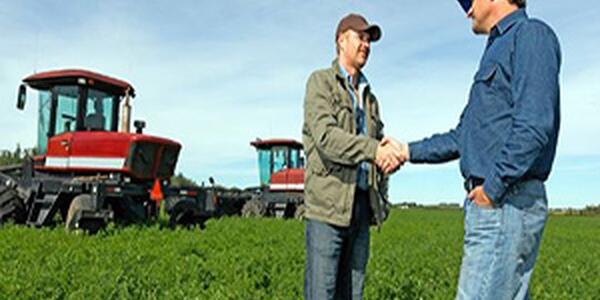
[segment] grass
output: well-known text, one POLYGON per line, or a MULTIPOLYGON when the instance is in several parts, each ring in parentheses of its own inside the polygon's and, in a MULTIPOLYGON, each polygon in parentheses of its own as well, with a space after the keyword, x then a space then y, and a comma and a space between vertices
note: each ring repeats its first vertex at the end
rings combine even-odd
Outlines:
MULTIPOLYGON (((304 227, 302 222, 293 220, 224 218, 208 221, 206 230, 163 229, 159 226, 118 228, 114 226, 95 236, 67 233, 62 228, 39 229, 16 226, 6 226, 0 229, 0 299, 302 299, 304 260, 304 227)), ((369 262, 365 293, 366 299, 449 299, 454 298, 461 256, 462 238, 462 212, 453 210, 395 210, 380 232, 373 229, 371 236, 371 258, 369 262)), ((548 221, 532 285, 531 293, 534 299, 600 299, 600 256, 600 217, 553 216, 548 221)))

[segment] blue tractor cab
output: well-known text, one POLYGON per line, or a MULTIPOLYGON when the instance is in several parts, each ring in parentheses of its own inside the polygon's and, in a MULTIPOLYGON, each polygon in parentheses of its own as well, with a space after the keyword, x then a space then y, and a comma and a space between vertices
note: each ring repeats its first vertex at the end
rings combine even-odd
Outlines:
POLYGON ((274 139, 264 140, 258 139, 250 144, 257 149, 258 155, 259 178, 261 187, 269 186, 272 175, 284 169, 302 169, 304 166, 304 160, 302 151, 303 147, 301 143, 295 140, 289 139, 274 139))

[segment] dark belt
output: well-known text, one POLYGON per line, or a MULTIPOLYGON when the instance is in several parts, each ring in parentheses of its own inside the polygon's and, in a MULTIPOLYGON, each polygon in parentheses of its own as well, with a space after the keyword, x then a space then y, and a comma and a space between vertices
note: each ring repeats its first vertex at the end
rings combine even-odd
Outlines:
POLYGON ((369 195, 369 192, 361 189, 357 187, 355 191, 355 198, 358 197, 363 197, 368 199, 369 195))
POLYGON ((468 177, 464 182, 464 187, 467 192, 470 192, 475 188, 484 184, 484 179, 483 178, 475 177, 468 177))

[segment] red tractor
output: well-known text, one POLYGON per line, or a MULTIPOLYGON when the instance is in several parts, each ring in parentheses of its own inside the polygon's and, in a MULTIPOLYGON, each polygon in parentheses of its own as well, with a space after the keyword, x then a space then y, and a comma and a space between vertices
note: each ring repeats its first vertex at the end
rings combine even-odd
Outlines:
POLYGON ((303 147, 301 143, 297 141, 289 139, 278 139, 262 140, 258 139, 250 144, 257 149, 259 170, 260 187, 255 189, 254 197, 246 202, 242 209, 242 216, 263 216, 292 217, 301 218, 304 213, 304 166, 303 147))
POLYGON ((27 86, 39 92, 37 145, 34 156, 26 158, 24 164, 0 169, 0 223, 10 220, 14 222, 38 226, 53 224, 60 217, 69 229, 77 228, 92 232, 99 230, 110 220, 124 223, 145 222, 156 218, 161 199, 169 198, 167 210, 171 215, 171 223, 199 222, 208 217, 197 191, 169 188, 169 180, 174 172, 181 147, 179 143, 169 139, 143 134, 144 121, 135 121, 136 133, 129 133, 130 99, 135 96, 135 89, 127 82, 85 70, 59 70, 34 74, 25 78, 19 89, 17 107, 22 110, 25 106, 27 86))

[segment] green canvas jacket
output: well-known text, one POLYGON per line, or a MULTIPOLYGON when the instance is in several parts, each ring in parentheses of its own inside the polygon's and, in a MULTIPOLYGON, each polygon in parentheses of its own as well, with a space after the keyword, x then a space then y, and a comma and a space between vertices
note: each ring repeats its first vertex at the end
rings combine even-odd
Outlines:
POLYGON ((365 93, 365 111, 367 126, 367 135, 356 135, 355 110, 346 86, 348 82, 340 72, 338 60, 334 59, 331 68, 314 71, 307 81, 304 105, 303 143, 307 160, 305 174, 305 190, 306 218, 320 221, 339 226, 349 226, 352 213, 359 163, 363 161, 371 162, 369 170, 369 202, 373 213, 371 223, 380 226, 387 217, 389 210, 389 203, 387 199, 387 178, 375 166, 374 162, 379 141, 383 138, 383 124, 380 118, 378 101, 367 86, 365 93))

